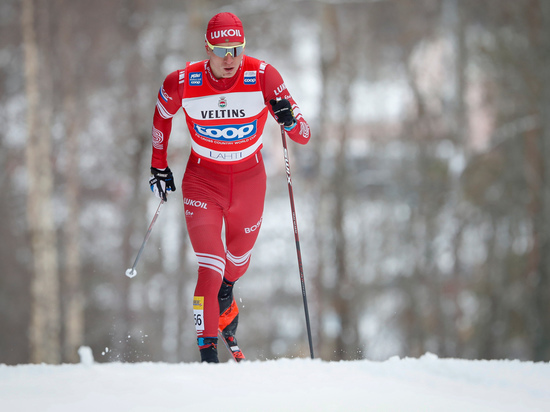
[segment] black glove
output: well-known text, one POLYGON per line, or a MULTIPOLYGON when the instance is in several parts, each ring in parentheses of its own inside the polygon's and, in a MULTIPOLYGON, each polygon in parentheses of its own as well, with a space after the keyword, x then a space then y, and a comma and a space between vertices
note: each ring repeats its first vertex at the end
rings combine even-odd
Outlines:
POLYGON ((277 101, 273 99, 269 101, 271 104, 278 123, 285 126, 285 128, 289 128, 293 126, 296 122, 292 108, 290 102, 286 99, 282 99, 277 101))
POLYGON ((150 186, 153 193, 159 198, 167 202, 167 197, 166 192, 171 191, 177 191, 174 182, 173 175, 169 167, 163 170, 158 169, 151 167, 151 172, 152 176, 149 181, 150 186))

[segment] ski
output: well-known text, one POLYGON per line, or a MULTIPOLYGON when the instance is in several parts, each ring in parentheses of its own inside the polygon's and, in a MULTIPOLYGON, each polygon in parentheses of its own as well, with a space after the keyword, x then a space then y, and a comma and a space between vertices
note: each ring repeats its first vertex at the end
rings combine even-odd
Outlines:
POLYGON ((235 362, 240 362, 246 359, 243 353, 238 346, 236 341, 233 336, 229 336, 225 337, 222 331, 218 328, 218 334, 219 340, 221 340, 231 355, 235 362))

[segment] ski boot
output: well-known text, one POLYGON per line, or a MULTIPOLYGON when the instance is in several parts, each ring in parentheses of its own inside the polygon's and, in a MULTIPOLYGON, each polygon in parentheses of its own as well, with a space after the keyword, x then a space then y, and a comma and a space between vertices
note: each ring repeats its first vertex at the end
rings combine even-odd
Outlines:
POLYGON ((201 362, 212 363, 219 363, 218 356, 217 348, 218 338, 212 337, 205 338, 198 338, 198 343, 200 351, 201 358, 201 362))
POLYGON ((231 353, 235 361, 239 362, 245 359, 244 355, 238 346, 235 334, 238 326, 239 310, 233 295, 233 290, 234 282, 230 282, 224 279, 218 295, 218 300, 220 309, 219 328, 219 335, 231 353))

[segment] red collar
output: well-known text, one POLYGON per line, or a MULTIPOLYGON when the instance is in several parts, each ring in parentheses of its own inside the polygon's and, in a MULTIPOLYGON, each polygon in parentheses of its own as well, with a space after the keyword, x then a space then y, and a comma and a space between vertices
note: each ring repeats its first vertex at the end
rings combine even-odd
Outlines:
POLYGON ((205 65, 205 69, 208 78, 213 87, 219 90, 226 90, 233 86, 236 82, 239 77, 241 70, 242 70, 244 57, 237 71, 233 77, 229 78, 223 78, 217 79, 213 74, 208 60, 205 65))

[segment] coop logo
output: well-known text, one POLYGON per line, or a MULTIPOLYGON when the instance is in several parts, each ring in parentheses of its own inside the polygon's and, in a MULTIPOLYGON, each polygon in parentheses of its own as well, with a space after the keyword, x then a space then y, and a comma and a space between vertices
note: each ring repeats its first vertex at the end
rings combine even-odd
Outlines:
POLYGON ((244 84, 251 85, 255 85, 256 83, 256 71, 245 71, 244 76, 244 84))
POLYGON ((192 86, 201 86, 203 82, 202 77, 202 72, 191 72, 189 76, 189 84, 192 86))
POLYGON ((207 126, 201 126, 194 123, 194 129, 197 134, 204 137, 216 140, 227 141, 232 141, 244 139, 255 135, 257 130, 257 119, 252 122, 247 124, 235 125, 207 126))

